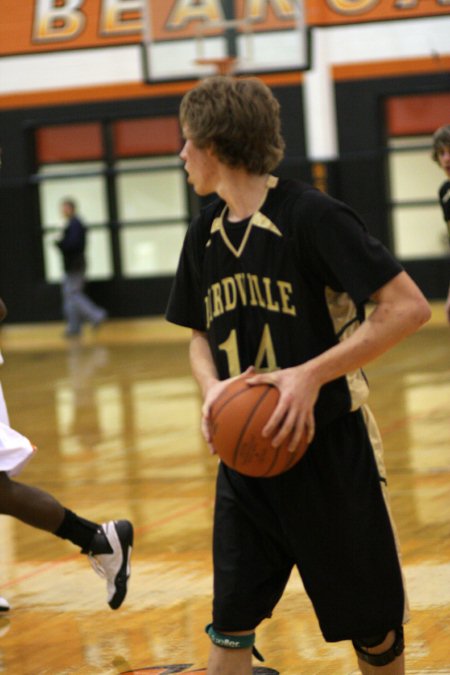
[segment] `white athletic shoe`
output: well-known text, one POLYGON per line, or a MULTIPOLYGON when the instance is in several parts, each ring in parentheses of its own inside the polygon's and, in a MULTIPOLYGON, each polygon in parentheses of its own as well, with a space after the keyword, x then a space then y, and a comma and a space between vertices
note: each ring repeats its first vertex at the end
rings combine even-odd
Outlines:
POLYGON ((128 580, 130 576, 131 568, 130 562, 133 542, 133 526, 128 520, 119 520, 117 521, 110 521, 102 525, 102 529, 108 542, 112 549, 112 553, 98 554, 88 553, 88 557, 93 568, 96 573, 107 581, 107 593, 108 603, 112 610, 120 607, 124 600, 127 592, 128 580))
POLYGON ((6 599, 1 596, 0 597, 0 612, 10 611, 10 605, 6 599))

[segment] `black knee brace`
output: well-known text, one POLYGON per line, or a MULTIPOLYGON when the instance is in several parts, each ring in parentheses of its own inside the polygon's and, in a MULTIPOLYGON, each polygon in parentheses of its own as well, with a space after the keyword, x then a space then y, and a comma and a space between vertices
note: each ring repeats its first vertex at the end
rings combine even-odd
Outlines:
POLYGON ((395 634, 394 641, 390 648, 383 652, 378 654, 367 652, 367 648, 375 647, 383 642, 386 638, 388 633, 367 638, 359 638, 352 641, 355 649, 359 658, 373 666, 380 667, 384 666, 392 662, 404 652, 404 645, 403 626, 395 630, 395 634))

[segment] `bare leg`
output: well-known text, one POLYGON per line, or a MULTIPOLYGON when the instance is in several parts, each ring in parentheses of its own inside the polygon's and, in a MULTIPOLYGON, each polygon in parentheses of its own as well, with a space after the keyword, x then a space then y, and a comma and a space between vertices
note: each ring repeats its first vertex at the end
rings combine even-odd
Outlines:
POLYGON ((95 556, 95 570, 106 579, 108 604, 113 609, 118 609, 125 598, 130 571, 129 561, 133 542, 133 528, 129 520, 111 521, 101 526, 94 522, 84 519, 61 505, 54 497, 40 489, 11 480, 5 472, 0 472, 0 513, 12 516, 33 527, 41 529, 63 539, 67 539, 81 548, 82 553, 89 553, 91 564, 95 556))
MULTIPOLYGON (((207 675, 251 675, 252 671, 252 648, 238 649, 232 649, 220 647, 212 642, 208 662, 207 675)), ((247 632, 236 632, 232 633, 227 633, 227 635, 247 635, 252 634, 247 632)))
MULTIPOLYGON (((360 670, 363 675, 404 675, 405 671, 404 654, 404 652, 388 665, 379 667, 371 665, 358 658, 358 662, 360 670)), ((390 631, 383 643, 372 648, 367 648, 368 652, 373 654, 382 653, 389 649, 393 644, 395 637, 395 631, 390 631)))
POLYGON ((210 651, 208 662, 207 675, 251 675, 252 671, 251 661, 252 657, 252 653, 251 649, 226 649, 212 644, 210 651))
POLYGON ((0 472, 0 513, 12 516, 34 527, 54 533, 60 526, 64 518, 65 512, 64 508, 54 497, 38 488, 30 486, 11 480, 5 472, 0 472))

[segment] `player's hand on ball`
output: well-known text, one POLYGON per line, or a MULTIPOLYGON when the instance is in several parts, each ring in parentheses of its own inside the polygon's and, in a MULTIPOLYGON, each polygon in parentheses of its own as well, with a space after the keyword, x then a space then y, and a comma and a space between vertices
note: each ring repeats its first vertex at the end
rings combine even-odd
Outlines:
POLYGON ((201 430, 205 440, 210 450, 211 454, 217 454, 212 444, 211 433, 210 416, 211 408, 213 404, 226 388, 230 382, 247 378, 254 374, 255 370, 253 366, 250 367, 240 375, 224 380, 216 380, 209 388, 206 394, 202 408, 201 430))
POLYGON ((254 376, 247 379, 250 385, 265 383, 274 385, 279 389, 280 393, 278 404, 263 431, 264 437, 272 437, 272 445, 277 448, 291 435, 288 450, 293 453, 299 445, 301 439, 306 433, 308 445, 313 439, 315 431, 314 406, 318 397, 321 384, 316 379, 306 364, 254 376))

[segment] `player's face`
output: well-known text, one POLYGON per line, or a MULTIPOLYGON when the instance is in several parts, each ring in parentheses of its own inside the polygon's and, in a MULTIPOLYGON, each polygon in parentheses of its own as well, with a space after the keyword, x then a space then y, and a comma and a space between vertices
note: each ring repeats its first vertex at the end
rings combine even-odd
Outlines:
POLYGON ((193 187, 195 191, 198 195, 203 196, 210 194, 215 191, 217 176, 217 160, 212 152, 211 148, 199 148, 189 136, 189 132, 187 128, 183 129, 185 141, 180 157, 185 163, 184 168, 188 175, 188 181, 193 187))
POLYGON ((450 179, 450 146, 441 146, 437 152, 437 156, 438 162, 440 166, 445 172, 450 179))

